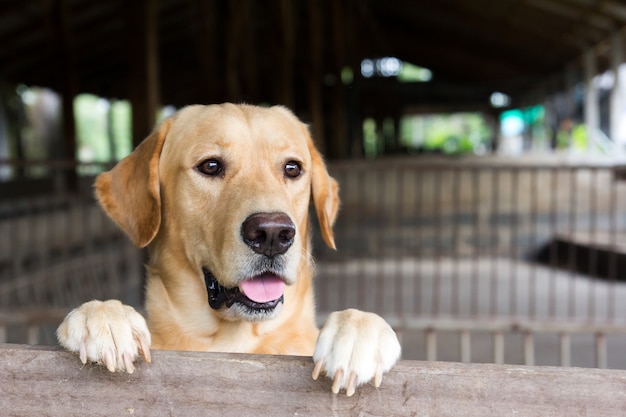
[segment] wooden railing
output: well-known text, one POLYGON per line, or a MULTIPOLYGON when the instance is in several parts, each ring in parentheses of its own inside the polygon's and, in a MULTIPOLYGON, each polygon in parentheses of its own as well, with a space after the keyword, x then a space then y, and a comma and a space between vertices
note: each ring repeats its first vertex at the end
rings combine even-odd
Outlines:
POLYGON ((360 388, 353 397, 331 394, 329 379, 311 380, 312 362, 309 357, 298 357, 163 351, 154 351, 152 364, 140 363, 134 374, 110 373, 104 368, 94 365, 83 366, 74 354, 50 348, 3 344, 0 349, 0 414, 4 416, 82 416, 86 415, 173 416, 363 416, 412 416, 417 415, 498 417, 512 415, 537 416, 623 416, 626 412, 626 371, 610 370, 432 362, 401 361, 384 378, 380 389, 368 384, 360 388))

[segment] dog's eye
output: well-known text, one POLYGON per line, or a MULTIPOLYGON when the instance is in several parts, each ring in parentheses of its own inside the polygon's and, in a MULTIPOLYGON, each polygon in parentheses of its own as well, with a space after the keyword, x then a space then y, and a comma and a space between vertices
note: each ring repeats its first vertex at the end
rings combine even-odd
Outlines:
POLYGON ((284 171, 286 177, 292 178, 296 178, 300 175, 302 171, 301 167, 299 163, 294 161, 290 161, 285 164, 284 171))
POLYGON ((223 173, 223 166, 222 162, 217 159, 213 159, 208 159, 202 162, 196 167, 198 171, 205 175, 210 176, 217 176, 223 173))

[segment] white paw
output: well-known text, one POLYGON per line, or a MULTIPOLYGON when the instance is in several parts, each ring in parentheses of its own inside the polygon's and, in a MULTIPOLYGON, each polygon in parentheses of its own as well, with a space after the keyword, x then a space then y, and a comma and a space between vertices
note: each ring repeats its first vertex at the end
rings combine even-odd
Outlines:
POLYGON ((57 336, 61 345, 70 351, 79 353, 80 359, 84 365, 88 361, 104 364, 110 372, 121 371, 133 373, 135 369, 133 363, 141 351, 147 363, 151 361, 150 350, 151 337, 145 319, 134 309, 116 300, 100 301, 94 300, 83 304, 68 314, 57 330, 57 336))
POLYGON ((385 320, 376 314, 350 309, 330 314, 319 335, 313 357, 314 363, 313 378, 317 379, 322 371, 333 380, 332 390, 335 394, 345 387, 347 396, 353 395, 357 387, 373 379, 376 387, 380 386, 382 379, 382 374, 390 369, 400 357, 401 347, 395 333, 385 320))

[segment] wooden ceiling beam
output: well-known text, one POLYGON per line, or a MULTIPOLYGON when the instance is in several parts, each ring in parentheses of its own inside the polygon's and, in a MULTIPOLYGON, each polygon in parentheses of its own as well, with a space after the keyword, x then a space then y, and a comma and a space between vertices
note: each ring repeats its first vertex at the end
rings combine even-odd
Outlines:
POLYGON ((508 59, 487 46, 471 45, 466 42, 457 42, 453 39, 439 37, 427 38, 427 34, 417 34, 399 28, 393 32, 393 37, 406 40, 402 43, 397 43, 393 50, 398 57, 413 64, 423 66, 433 70, 436 76, 445 74, 449 77, 459 79, 473 80, 493 77, 497 79, 517 77, 529 72, 533 72, 534 68, 531 61, 522 60, 518 58, 514 59, 508 59))
POLYGON ((599 7, 586 7, 580 6, 567 2, 555 0, 525 0, 528 5, 549 14, 553 19, 557 18, 561 19, 565 28, 561 36, 570 36, 574 34, 586 40, 590 44, 597 42, 611 33, 618 25, 615 19, 599 11, 599 7))
MULTIPOLYGON (((297 90, 300 81, 312 91, 317 87, 323 96, 317 98, 317 109, 330 89, 322 86, 322 79, 327 72, 335 73, 345 64, 357 68, 361 59, 390 54, 434 70, 437 82, 440 78, 475 83, 543 76, 580 57, 583 48, 593 47, 601 54, 597 69, 604 68, 602 52, 604 47, 598 42, 614 28, 626 25, 626 4, 615 0, 590 1, 584 0, 459 0, 435 1, 395 0, 341 0, 341 8, 330 0, 294 4, 292 13, 280 15, 278 6, 285 0, 250 1, 248 5, 221 0, 212 0, 211 7, 203 0, 159 0, 157 4, 160 63, 162 74, 168 75, 166 102, 186 96, 211 101, 237 97, 219 93, 234 83, 243 95, 275 102, 281 87, 281 74, 286 74, 297 90), (230 25, 243 9, 248 10, 239 41, 230 25), (309 15, 310 7, 321 11, 315 35, 309 15), (282 59, 278 45, 292 48, 294 58, 282 59), (314 55, 308 48, 314 42, 322 43, 314 55), (331 10, 341 11, 333 27, 331 10), (293 30, 289 29, 291 24, 285 15, 297 19, 293 30), (290 39, 283 38, 283 33, 294 33, 290 39), (342 59, 336 57, 342 47, 342 59), (227 73, 234 73, 227 83, 227 73)), ((128 33, 130 3, 120 0, 97 2, 67 0, 69 29, 76 61, 78 91, 93 90, 104 96, 124 91, 115 84, 126 85, 126 72, 137 56, 125 52, 132 38, 128 33)), ((54 69, 58 48, 49 16, 51 0, 36 2, 5 0, 0 7, 0 72, 6 79, 62 88, 54 69)), ((308 101, 293 91, 295 106, 308 101)))
MULTIPOLYGON (((403 14, 398 10, 391 10, 392 16, 402 16, 402 20, 388 20, 386 27, 403 28, 405 32, 415 34, 410 39, 413 45, 425 42, 429 42, 433 39, 440 40, 439 47, 463 48, 470 50, 485 59, 493 61, 499 60, 513 66, 520 68, 526 68, 535 66, 537 62, 551 62, 558 58, 557 48, 571 48, 572 54, 577 52, 577 44, 569 45, 560 45, 556 42, 547 42, 548 35, 530 34, 521 32, 515 28, 507 27, 507 22, 498 23, 498 19, 488 19, 471 11, 463 11, 459 9, 450 10, 430 2, 428 5, 415 10, 405 10, 403 14), (447 28, 444 32, 440 30, 443 26, 447 28)), ((405 43, 409 41, 404 33, 399 36, 388 36, 389 39, 395 39, 394 45, 399 43, 403 38, 405 43)), ((385 20, 386 16, 382 11, 380 17, 385 20)))
POLYGON ((604 12, 610 15, 614 18, 619 20, 621 24, 626 24, 626 6, 623 2, 619 1, 609 0, 604 0, 601 5, 604 12))
POLYGON ((471 15, 482 20, 474 29, 480 33, 488 32, 495 37, 511 43, 519 48, 523 47, 527 51, 537 50, 537 45, 541 45, 542 50, 556 54, 563 48, 579 49, 581 44, 588 40, 574 33, 563 36, 565 27, 563 21, 554 19, 544 12, 531 8, 521 0, 486 0, 482 4, 471 2, 462 3, 462 7, 470 11, 471 15))
MULTIPOLYGON (((451 12, 453 17, 450 23, 452 27, 462 27, 465 34, 470 33, 479 39, 492 39, 503 44, 508 44, 512 47, 527 52, 537 49, 537 44, 542 45, 542 49, 549 51, 565 47, 577 47, 579 41, 583 40, 576 35, 572 36, 559 36, 559 29, 560 22, 556 22, 544 13, 540 13, 532 10, 527 7, 521 7, 518 2, 508 6, 499 2, 503 0, 490 0, 484 3, 465 2, 457 0, 456 6, 451 12), (493 8, 492 4, 499 4, 499 8, 493 8)), ((446 9, 439 4, 435 6, 439 13, 446 13, 446 9)))

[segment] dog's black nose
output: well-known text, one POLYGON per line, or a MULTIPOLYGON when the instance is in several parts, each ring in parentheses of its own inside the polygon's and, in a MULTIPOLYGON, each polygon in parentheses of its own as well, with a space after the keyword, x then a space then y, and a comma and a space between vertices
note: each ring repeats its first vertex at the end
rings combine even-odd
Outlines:
POLYGON ((258 213, 250 216, 242 223, 241 234, 244 241, 249 246, 257 253, 262 254, 270 258, 283 254, 288 250, 293 243, 296 232, 295 226, 289 217, 283 213, 258 213))

